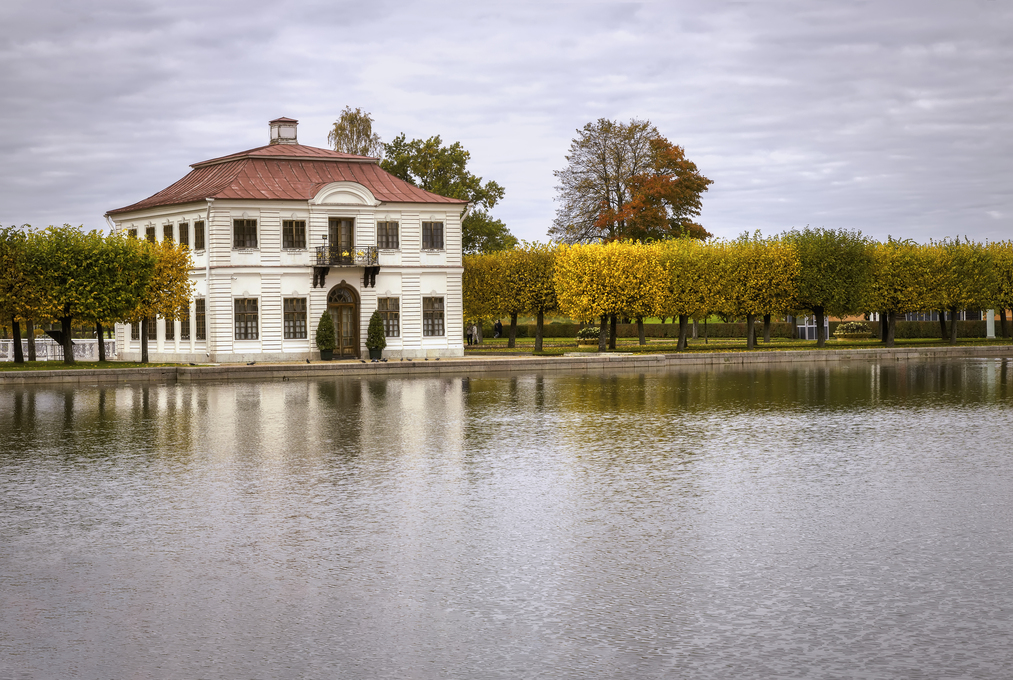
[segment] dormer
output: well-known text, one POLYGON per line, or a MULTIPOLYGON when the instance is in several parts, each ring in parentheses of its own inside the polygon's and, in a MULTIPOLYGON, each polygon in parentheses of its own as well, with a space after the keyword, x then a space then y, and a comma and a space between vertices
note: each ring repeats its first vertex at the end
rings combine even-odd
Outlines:
POLYGON ((269 121, 270 129, 270 145, 281 144, 298 144, 297 137, 297 129, 298 121, 290 118, 283 117, 269 121))

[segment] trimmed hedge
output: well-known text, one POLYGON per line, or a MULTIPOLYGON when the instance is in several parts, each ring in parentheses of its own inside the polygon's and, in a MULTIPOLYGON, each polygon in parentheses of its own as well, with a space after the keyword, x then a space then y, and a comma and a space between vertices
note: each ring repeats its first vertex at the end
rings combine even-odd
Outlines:
MULTIPOLYGON (((894 338, 901 339, 928 338, 940 338, 940 328, 937 321, 897 321, 894 338)), ((729 323, 707 323, 707 337, 712 338, 745 338, 745 322, 729 323)), ((560 338, 575 339, 577 332, 584 325, 571 323, 548 323, 543 326, 544 338, 560 338)), ((986 334, 986 321, 957 321, 958 338, 984 338, 986 334)), ((645 337, 678 339, 679 324, 661 324, 645 324, 645 337)), ((771 322, 771 337, 793 339, 794 325, 784 322, 771 322)), ((638 338, 637 324, 617 324, 617 338, 638 338)), ((517 338, 535 338, 535 324, 518 324, 517 338)), ((880 338, 880 323, 871 321, 867 324, 875 337, 880 338)), ((490 323, 483 326, 483 338, 492 338, 494 333, 490 323)), ((831 339, 840 322, 831 321, 828 325, 831 339)), ((756 322, 757 339, 762 339, 762 319, 756 322)), ((698 337, 703 338, 705 334, 704 323, 698 323, 698 337)), ((504 324, 503 337, 509 337, 509 324, 504 324)), ((1000 334, 1000 324, 996 321, 996 334, 1000 334)), ((692 327, 688 334, 692 338, 692 327)))

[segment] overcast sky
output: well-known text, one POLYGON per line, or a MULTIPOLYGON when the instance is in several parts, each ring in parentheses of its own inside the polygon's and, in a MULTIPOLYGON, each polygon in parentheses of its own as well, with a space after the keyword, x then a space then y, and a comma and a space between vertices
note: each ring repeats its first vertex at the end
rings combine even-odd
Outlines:
POLYGON ((327 130, 346 104, 370 111, 385 142, 403 131, 409 138, 439 135, 472 151, 471 171, 506 187, 506 198, 492 211, 520 238, 544 241, 555 211, 555 177, 576 130, 595 118, 649 119, 713 180, 700 222, 715 235, 730 237, 757 229, 771 234, 807 224, 922 240, 960 234, 979 240, 1013 238, 1013 3, 992 1, 844 2, 444 3, 89 0, 85 2, 3 0, 0 11, 0 223, 104 225, 103 213, 147 197, 185 175, 195 162, 267 143, 268 120, 280 116, 297 118, 300 143, 325 147, 327 130))

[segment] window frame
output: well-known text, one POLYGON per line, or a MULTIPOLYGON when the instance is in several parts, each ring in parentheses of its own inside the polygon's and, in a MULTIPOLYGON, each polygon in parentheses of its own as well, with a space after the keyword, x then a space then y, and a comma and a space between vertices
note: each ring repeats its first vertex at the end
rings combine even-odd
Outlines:
POLYGON ((296 219, 282 220, 282 250, 307 250, 307 224, 306 220, 296 219), (297 224, 301 230, 300 238, 296 238, 296 234, 297 224), (290 243, 285 241, 291 235, 290 243))
POLYGON ((423 297, 423 337, 445 337, 445 296, 430 296, 428 297, 423 297))
POLYGON ((259 245, 258 220, 255 218, 233 218, 233 250, 257 250, 259 245), (242 244, 240 244, 240 228, 243 228, 242 237, 242 244))
POLYGON ((194 225, 194 243, 193 247, 194 251, 203 251, 205 248, 205 220, 195 220, 194 225))
POLYGON ((385 337, 392 338, 400 338, 400 310, 399 297, 390 297, 381 297, 377 299, 377 309, 383 321, 385 337), (393 308, 390 307, 393 302, 393 308))
POLYGON ((164 341, 171 341, 175 342, 175 320, 166 318, 164 321, 164 335, 163 337, 164 341))
POLYGON ((190 247, 189 230, 189 222, 183 221, 178 224, 178 243, 185 246, 188 248, 190 247))
POLYGON ((180 341, 191 341, 191 321, 188 314, 186 318, 180 319, 180 341))
POLYGON ((308 302, 306 297, 290 297, 283 299, 283 339, 288 340, 304 340, 308 339, 308 302))
POLYGON ((170 223, 163 226, 163 242, 167 241, 171 242, 175 240, 174 237, 174 224, 170 223))
POLYGON ((400 241, 399 222, 395 220, 385 220, 376 223, 376 241, 378 249, 387 250, 400 250, 400 241), (393 231, 393 239, 391 238, 391 231, 393 231), (391 246, 391 239, 394 242, 391 246), (381 233, 381 226, 383 230, 381 233))
POLYGON ((149 226, 145 228, 145 239, 150 243, 156 243, 156 230, 155 226, 149 226))
POLYGON ((259 298, 251 297, 247 298, 233 298, 233 326, 234 334, 233 339, 240 342, 247 341, 259 341, 259 298))
POLYGON ((206 311, 207 307, 206 302, 206 298, 197 298, 195 301, 195 339, 198 341, 207 341, 207 336, 206 311))
POLYGON ((440 251, 445 250, 445 223, 442 221, 432 220, 432 221, 422 221, 422 250, 431 250, 440 251), (434 231, 435 225, 439 225, 439 244, 435 246, 434 231))

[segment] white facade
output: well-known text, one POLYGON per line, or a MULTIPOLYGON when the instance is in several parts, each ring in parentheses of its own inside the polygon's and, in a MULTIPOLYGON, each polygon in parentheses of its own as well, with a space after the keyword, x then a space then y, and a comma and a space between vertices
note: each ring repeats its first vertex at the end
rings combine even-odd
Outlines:
MULTIPOLYGON (((187 240, 192 249, 195 292, 188 321, 158 319, 148 345, 150 361, 208 363, 320 359, 313 337, 322 314, 330 314, 346 347, 335 349, 335 358, 366 358, 366 328, 381 299, 388 312, 387 358, 463 356, 462 263, 461 223, 466 207, 460 202, 402 203, 379 200, 367 185, 351 181, 335 181, 314 188, 306 200, 207 197, 187 203, 115 210, 109 215, 115 230, 135 230, 138 238, 167 238, 187 240), (378 248, 378 223, 384 223, 384 234, 396 229, 397 247, 378 248), (370 253, 376 248, 376 268, 361 263, 363 254, 370 253), (329 257, 342 239, 340 264, 329 257), (442 244, 431 236, 442 223, 442 244), (423 248, 423 222, 428 228, 427 248, 423 248), (195 231, 204 225, 203 249, 195 231)), ((116 325, 116 340, 121 360, 138 360, 141 341, 127 324, 116 325)), ((319 162, 305 159, 299 167, 319 162)))

